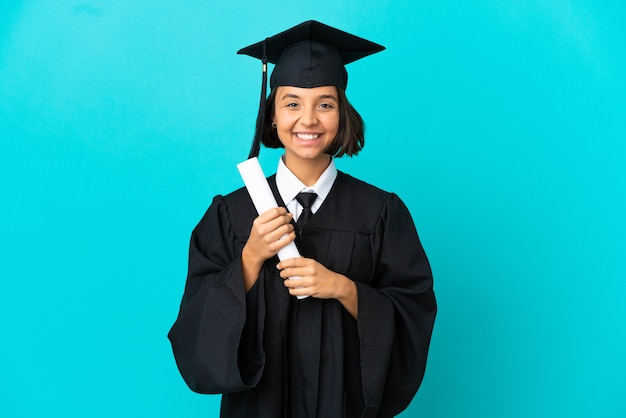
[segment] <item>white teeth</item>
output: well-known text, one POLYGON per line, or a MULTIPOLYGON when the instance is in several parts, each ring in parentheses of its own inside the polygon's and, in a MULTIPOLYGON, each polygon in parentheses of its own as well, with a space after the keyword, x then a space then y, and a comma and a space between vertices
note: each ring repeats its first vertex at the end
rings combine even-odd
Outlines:
POLYGON ((313 140, 318 138, 319 136, 319 134, 303 134, 299 133, 295 135, 302 140, 313 140))

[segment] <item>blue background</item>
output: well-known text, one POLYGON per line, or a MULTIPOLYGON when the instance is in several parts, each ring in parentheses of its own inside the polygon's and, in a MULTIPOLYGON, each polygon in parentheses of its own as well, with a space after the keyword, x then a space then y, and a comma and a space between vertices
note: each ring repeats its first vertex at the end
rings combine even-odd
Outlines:
MULTIPOLYGON (((349 98, 367 122, 367 145, 357 158, 338 160, 339 168, 401 196, 411 211, 434 270, 440 308, 425 383, 403 417, 626 417, 625 257, 626 123, 626 3, 617 0, 445 1, 316 0, 311 2, 261 1, 2 1, 0 11, 0 417, 149 417, 216 416, 220 397, 192 394, 176 371, 166 334, 175 318, 184 285, 189 234, 214 196, 243 186, 234 166, 247 156, 258 100, 261 64, 234 51, 305 20, 316 19, 388 46, 387 51, 350 65, 349 98)), ((278 152, 262 150, 261 161, 268 174, 274 170, 278 152)))

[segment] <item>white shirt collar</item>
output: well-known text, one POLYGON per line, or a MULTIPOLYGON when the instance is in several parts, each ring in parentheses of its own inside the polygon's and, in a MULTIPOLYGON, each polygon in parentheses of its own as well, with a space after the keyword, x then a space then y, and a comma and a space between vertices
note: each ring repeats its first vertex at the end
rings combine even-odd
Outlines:
POLYGON ((276 175, 276 182, 278 190, 283 201, 288 207, 290 202, 295 199, 296 195, 302 191, 312 191, 316 193, 318 197, 312 206, 312 211, 315 212, 321 205, 329 193, 337 176, 337 170, 333 159, 331 158, 329 166, 322 174, 315 184, 310 187, 305 186, 287 167, 284 163, 282 156, 279 160, 276 175))

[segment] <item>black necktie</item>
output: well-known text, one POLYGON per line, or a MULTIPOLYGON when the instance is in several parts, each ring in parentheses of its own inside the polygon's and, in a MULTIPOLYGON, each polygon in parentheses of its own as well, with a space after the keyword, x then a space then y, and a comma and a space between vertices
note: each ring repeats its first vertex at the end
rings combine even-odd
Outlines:
POLYGON ((301 192, 296 196, 296 200, 301 204, 303 208, 298 219, 296 224, 298 227, 299 231, 301 231, 306 223, 312 215, 311 207, 316 198, 317 198, 317 194, 313 192, 301 192))

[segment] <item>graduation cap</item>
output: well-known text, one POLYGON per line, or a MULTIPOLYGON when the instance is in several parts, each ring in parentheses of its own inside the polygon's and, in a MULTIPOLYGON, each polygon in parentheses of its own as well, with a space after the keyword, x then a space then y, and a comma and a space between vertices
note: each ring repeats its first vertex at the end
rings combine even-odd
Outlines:
POLYGON ((270 80, 270 88, 289 86, 308 88, 324 86, 334 86, 346 89, 348 78, 345 65, 364 57, 385 50, 383 46, 316 21, 311 20, 300 24, 262 41, 241 49, 236 53, 248 55, 261 60, 263 64, 262 86, 259 112, 256 125, 256 131, 249 158, 258 156, 261 138, 264 131, 267 79, 267 62, 275 64, 270 80))

